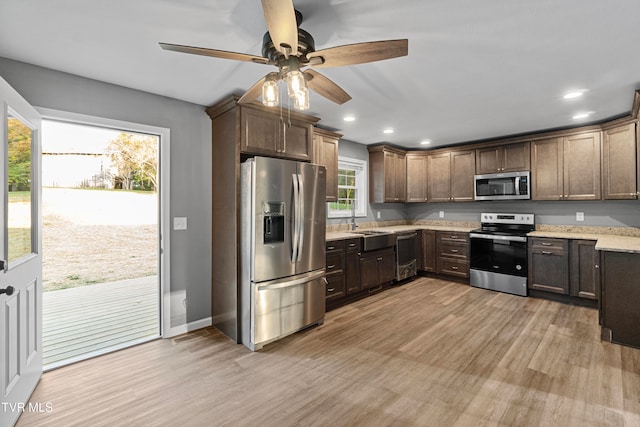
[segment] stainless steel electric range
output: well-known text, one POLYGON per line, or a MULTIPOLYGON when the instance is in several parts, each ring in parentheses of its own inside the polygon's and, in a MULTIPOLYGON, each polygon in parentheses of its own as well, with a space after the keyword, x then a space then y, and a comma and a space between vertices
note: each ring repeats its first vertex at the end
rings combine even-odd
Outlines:
POLYGON ((470 282, 471 286, 523 296, 527 296, 527 277, 528 273, 527 260, 527 234, 535 229, 534 220, 534 214, 481 213, 481 228, 474 230, 470 233, 470 282))

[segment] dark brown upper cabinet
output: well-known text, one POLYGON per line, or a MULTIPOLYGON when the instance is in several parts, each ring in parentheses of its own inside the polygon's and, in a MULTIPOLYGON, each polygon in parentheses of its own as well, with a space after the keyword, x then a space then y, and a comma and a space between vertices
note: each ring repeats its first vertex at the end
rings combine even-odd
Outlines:
POLYGON ((384 146, 375 146, 373 147, 368 147, 369 153, 369 199, 370 203, 401 203, 405 202, 406 185, 406 165, 405 158, 406 152, 392 147, 384 146))
POLYGON ((240 146, 242 154, 269 156, 304 161, 311 161, 313 152, 313 122, 306 121, 301 115, 282 117, 275 111, 266 111, 254 105, 241 105, 240 109, 241 125, 240 146))
POLYGON ((539 140, 531 142, 532 200, 601 200, 601 143, 600 132, 587 132, 578 134, 539 140))
POLYGON ((314 128, 313 139, 313 156, 312 163, 326 166, 326 201, 329 202, 337 201, 338 197, 338 148, 339 140, 343 135, 318 128, 314 128))
POLYGON ((603 199, 611 200, 638 199, 638 177, 636 160, 637 154, 636 127, 636 123, 631 123, 604 130, 603 135, 603 199))
POLYGON ((408 153, 406 156, 406 202, 425 202, 428 200, 427 155, 425 151, 420 153, 408 153))
POLYGON ((482 148, 476 149, 476 174, 488 174, 504 172, 509 172, 530 171, 530 146, 529 142, 523 142, 521 143, 482 148))
POLYGON ((474 196, 473 181, 475 170, 475 150, 462 150, 458 151, 442 152, 428 156, 427 165, 428 200, 432 202, 447 202, 474 201, 474 196))

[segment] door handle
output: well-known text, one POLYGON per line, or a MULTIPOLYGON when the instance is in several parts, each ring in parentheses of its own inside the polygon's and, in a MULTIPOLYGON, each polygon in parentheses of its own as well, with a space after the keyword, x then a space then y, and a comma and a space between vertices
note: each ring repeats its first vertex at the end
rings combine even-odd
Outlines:
POLYGON ((3 294, 7 294, 5 295, 10 296, 14 293, 15 289, 14 287, 10 286, 7 287, 3 289, 0 289, 0 295, 3 294))
POLYGON ((8 268, 7 261, 5 260, 0 260, 0 270, 6 272, 8 268))

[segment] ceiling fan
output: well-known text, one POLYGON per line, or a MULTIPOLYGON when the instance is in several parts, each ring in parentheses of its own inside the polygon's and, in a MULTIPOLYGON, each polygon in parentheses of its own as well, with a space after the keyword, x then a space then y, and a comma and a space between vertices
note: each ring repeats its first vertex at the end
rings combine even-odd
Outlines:
POLYGON ((262 56, 257 56, 220 50, 164 43, 159 43, 163 49, 185 53, 278 66, 278 71, 269 73, 253 85, 237 102, 244 103, 257 99, 261 94, 263 105, 274 106, 279 104, 278 81, 283 80, 287 82, 288 96, 294 99, 294 108, 302 110, 309 108, 309 89, 338 104, 343 104, 351 99, 347 92, 335 83, 313 69, 304 69, 305 67, 322 68, 335 67, 372 62, 404 56, 408 55, 408 40, 404 39, 367 42, 333 47, 316 51, 313 36, 299 27, 302 21, 302 14, 294 9, 293 0, 261 0, 268 31, 263 37, 262 56))

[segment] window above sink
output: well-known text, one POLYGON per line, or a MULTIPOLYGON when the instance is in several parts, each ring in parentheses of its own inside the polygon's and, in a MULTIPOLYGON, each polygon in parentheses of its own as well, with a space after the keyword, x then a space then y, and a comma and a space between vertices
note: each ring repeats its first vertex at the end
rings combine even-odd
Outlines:
POLYGON ((356 208, 355 217, 367 217, 367 212, 368 190, 367 161, 344 157, 339 157, 338 166, 338 201, 327 203, 328 218, 350 218, 352 215, 352 204, 355 204, 356 208))

